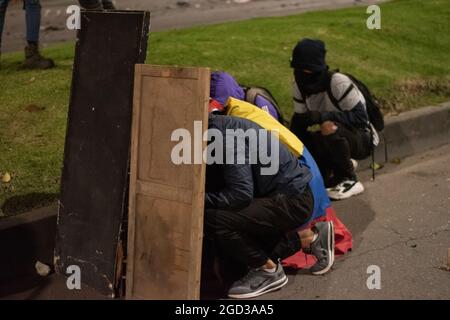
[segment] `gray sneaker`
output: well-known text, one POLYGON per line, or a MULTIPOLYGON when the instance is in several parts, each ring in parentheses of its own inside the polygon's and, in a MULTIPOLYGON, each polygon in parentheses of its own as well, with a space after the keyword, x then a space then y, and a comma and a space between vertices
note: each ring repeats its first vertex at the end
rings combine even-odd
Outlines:
POLYGON ((334 233, 334 228, 333 224, 330 220, 329 222, 320 222, 315 225, 313 229, 318 235, 317 239, 311 243, 309 250, 305 250, 306 253, 310 253, 316 257, 317 261, 310 269, 311 273, 315 275, 320 275, 324 274, 330 270, 334 263, 334 246, 335 242, 334 233))
POLYGON ((238 299, 243 299, 256 297, 266 293, 274 291, 281 288, 288 283, 288 279, 280 263, 278 263, 276 271, 272 273, 265 271, 262 269, 252 269, 242 278, 234 283, 228 291, 228 297, 238 299))

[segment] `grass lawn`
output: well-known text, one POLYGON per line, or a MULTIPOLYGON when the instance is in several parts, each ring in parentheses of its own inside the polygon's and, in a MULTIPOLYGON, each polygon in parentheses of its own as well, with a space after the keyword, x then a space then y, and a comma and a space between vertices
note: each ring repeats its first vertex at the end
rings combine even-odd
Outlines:
MULTIPOLYGON (((382 30, 367 30, 366 23, 367 15, 363 6, 335 11, 314 12, 287 17, 257 19, 181 30, 153 33, 149 39, 148 63, 190 66, 203 66, 230 72, 242 83, 266 86, 272 91, 288 116, 292 115, 291 98, 291 73, 289 62, 291 51, 296 42, 303 37, 321 38, 326 42, 328 49, 328 62, 331 68, 339 68, 343 71, 350 72, 365 81, 378 97, 382 98, 384 111, 388 113, 396 113, 412 108, 444 101, 450 98, 450 0, 397 0, 382 5, 382 30)), ((54 201, 58 197, 70 86, 74 44, 65 44, 46 49, 43 53, 56 60, 58 67, 49 71, 16 71, 22 57, 22 53, 3 54, 0 69, 0 175, 8 172, 13 177, 9 183, 0 183, 0 215, 11 215, 54 201)))

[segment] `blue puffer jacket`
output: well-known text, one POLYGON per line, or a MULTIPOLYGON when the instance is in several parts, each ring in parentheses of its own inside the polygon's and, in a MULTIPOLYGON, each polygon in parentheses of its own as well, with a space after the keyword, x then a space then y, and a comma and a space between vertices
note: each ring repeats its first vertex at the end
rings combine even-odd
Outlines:
POLYGON ((319 168, 314 159, 306 147, 304 147, 302 155, 299 159, 300 163, 301 163, 309 168, 312 175, 312 178, 309 184, 313 194, 314 202, 313 213, 309 222, 325 215, 326 213, 326 209, 331 206, 331 203, 325 188, 323 179, 320 172, 319 168))
MULTIPOLYGON (((239 154, 245 154, 245 164, 236 164, 236 160, 231 164, 208 164, 207 169, 207 177, 205 203, 206 208, 236 208, 243 207, 249 204, 253 198, 268 197, 281 193, 294 197, 302 194, 312 177, 310 170, 293 155, 283 143, 278 143, 278 165, 273 173, 269 175, 265 174, 261 169, 267 169, 275 163, 263 164, 261 155, 270 155, 276 150, 271 150, 271 139, 276 139, 269 132, 264 130, 263 139, 257 134, 257 146, 258 150, 252 149, 248 139, 246 139, 244 150, 239 150, 239 154), (258 156, 250 163, 248 154, 250 149, 258 156)), ((222 138, 224 159, 228 149, 236 151, 236 142, 233 150, 227 144, 226 136, 231 134, 227 129, 255 130, 258 134, 262 127, 251 121, 241 118, 217 115, 209 115, 209 133, 220 132, 222 138)), ((211 143, 208 147, 215 145, 211 143)))

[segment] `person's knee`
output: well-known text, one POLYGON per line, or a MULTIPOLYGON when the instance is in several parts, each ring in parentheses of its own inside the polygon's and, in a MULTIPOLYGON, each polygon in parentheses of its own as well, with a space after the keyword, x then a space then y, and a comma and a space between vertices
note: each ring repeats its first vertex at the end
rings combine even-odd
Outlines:
POLYGON ((339 131, 336 131, 336 132, 328 134, 321 134, 321 138, 322 138, 324 144, 329 145, 333 144, 343 139, 344 138, 340 135, 339 131))

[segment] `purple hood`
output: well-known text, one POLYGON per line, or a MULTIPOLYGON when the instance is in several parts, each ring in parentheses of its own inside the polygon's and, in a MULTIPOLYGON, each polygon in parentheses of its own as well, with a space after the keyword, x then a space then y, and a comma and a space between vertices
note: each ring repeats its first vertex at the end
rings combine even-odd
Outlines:
POLYGON ((222 105, 226 105, 228 98, 231 97, 241 100, 245 100, 245 95, 244 90, 240 87, 236 81, 232 76, 225 72, 212 72, 211 76, 210 93, 210 97, 216 100, 222 104, 222 105))

